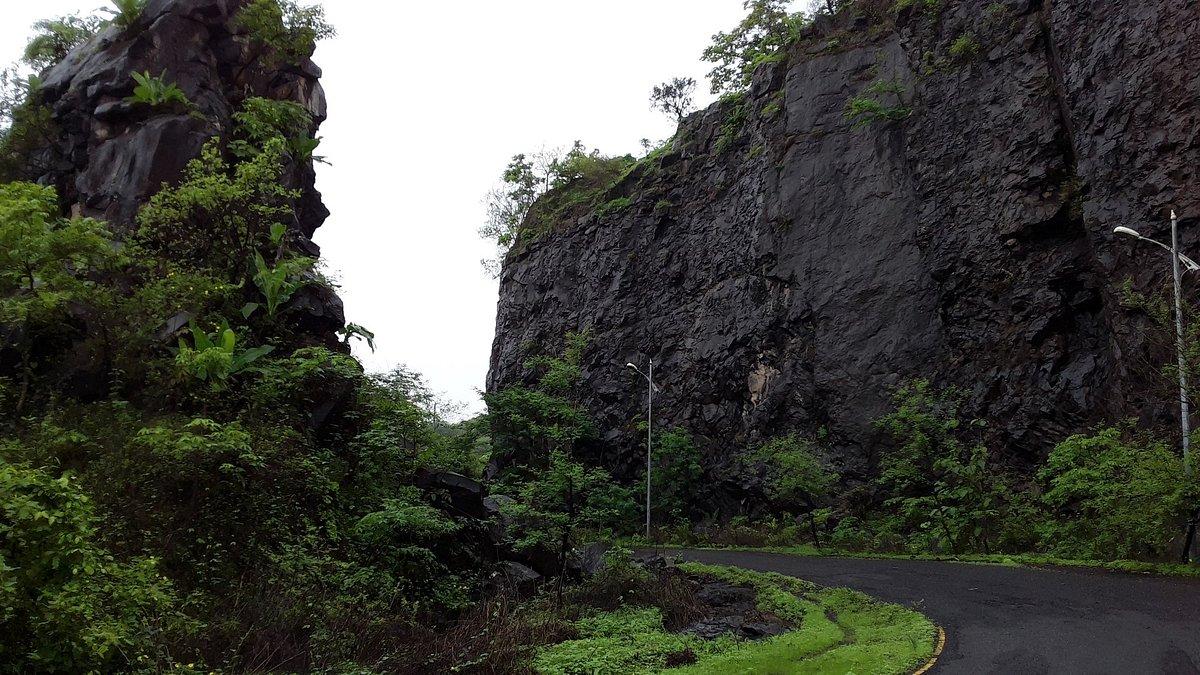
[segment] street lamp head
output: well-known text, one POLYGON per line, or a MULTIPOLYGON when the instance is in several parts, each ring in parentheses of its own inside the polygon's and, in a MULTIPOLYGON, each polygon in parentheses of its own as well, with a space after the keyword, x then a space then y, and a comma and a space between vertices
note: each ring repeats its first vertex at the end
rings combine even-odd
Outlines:
POLYGON ((626 366, 627 367, 633 370, 638 370, 637 366, 635 364, 631 363, 627 363, 626 366))
POLYGON ((1141 239, 1143 237, 1137 231, 1127 227, 1120 226, 1113 229, 1115 234, 1121 234, 1130 236, 1141 239))

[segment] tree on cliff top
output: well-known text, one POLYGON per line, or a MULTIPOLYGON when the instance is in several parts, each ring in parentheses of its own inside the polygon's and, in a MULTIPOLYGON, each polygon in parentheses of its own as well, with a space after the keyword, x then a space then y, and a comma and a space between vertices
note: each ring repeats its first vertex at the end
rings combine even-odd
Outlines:
POLYGON ((694 93, 696 86, 696 81, 692 78, 677 78, 654 87, 651 96, 651 105, 652 109, 668 115, 677 122, 682 122, 685 117, 694 111, 694 93))
POLYGON ((728 94, 743 90, 749 83, 755 69, 759 65, 774 57, 784 48, 798 39, 800 31, 806 23, 806 16, 801 12, 789 13, 787 0, 745 0, 744 5, 749 14, 731 32, 713 35, 713 44, 704 51, 701 59, 716 64, 709 74, 712 94, 728 94))

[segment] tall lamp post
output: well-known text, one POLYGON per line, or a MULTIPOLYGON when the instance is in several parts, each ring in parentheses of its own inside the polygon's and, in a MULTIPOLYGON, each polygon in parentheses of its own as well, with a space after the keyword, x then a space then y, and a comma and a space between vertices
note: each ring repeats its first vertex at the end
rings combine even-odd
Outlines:
MULTIPOLYGON (((1186 478, 1190 480, 1192 473, 1190 450, 1190 421, 1183 323, 1182 292, 1182 265, 1190 272, 1200 271, 1200 265, 1186 256, 1180 253, 1178 239, 1178 223, 1176 213, 1171 211, 1171 246, 1143 236, 1131 227, 1116 227, 1114 233, 1133 237, 1139 240, 1156 245, 1168 251, 1171 255, 1174 285, 1175 325, 1182 440, 1182 451, 1186 478)), ((1190 560, 1195 523, 1190 524, 1187 542, 1183 554, 1185 561, 1190 560)))
POLYGON ((645 536, 650 539, 651 515, 651 467, 652 445, 652 426, 653 396, 655 388, 653 381, 653 360, 649 359, 648 373, 643 373, 634 363, 626 363, 627 367, 643 376, 648 383, 647 432, 646 475, 646 509, 645 536))

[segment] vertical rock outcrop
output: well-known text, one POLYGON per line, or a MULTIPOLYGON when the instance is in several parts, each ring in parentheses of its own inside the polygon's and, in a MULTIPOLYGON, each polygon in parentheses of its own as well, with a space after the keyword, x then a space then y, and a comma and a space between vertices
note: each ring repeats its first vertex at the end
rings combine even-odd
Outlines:
POLYGON ((1155 372, 1134 365, 1162 357, 1147 348, 1148 321, 1120 305, 1117 289, 1127 277, 1140 289, 1160 289, 1170 271, 1161 251, 1114 239, 1112 228, 1124 224, 1161 237, 1169 208, 1179 210, 1185 246, 1199 246, 1200 56, 1188 46, 1200 43, 1200 13, 1186 0, 1133 3, 1010 0, 995 3, 949 2, 941 13, 905 11, 887 26, 818 25, 778 63, 761 67, 745 100, 721 102, 685 121, 666 155, 641 164, 608 195, 633 200, 627 210, 577 214, 511 253, 504 267, 489 389, 525 381, 524 360, 534 348, 553 348, 567 330, 591 329, 594 339, 584 361, 584 399, 608 433, 601 451, 610 467, 625 469, 644 392, 622 366, 653 356, 662 387, 659 423, 684 426, 703 439, 713 468, 766 437, 795 430, 826 433, 842 469, 867 471, 879 436, 870 423, 888 408, 889 390, 905 379, 923 377, 965 389, 968 413, 989 420, 992 444, 1015 463, 1034 459, 1060 438, 1094 424, 1134 416, 1159 425, 1172 421, 1171 399, 1156 394, 1155 372), (848 101, 872 99, 889 116, 857 129, 845 117, 848 101))
MULTIPOLYGON (((64 202, 80 213, 105 219, 119 229, 132 223, 140 206, 165 183, 176 183, 186 165, 209 139, 229 132, 232 116, 242 101, 253 96, 297 102, 313 116, 315 130, 327 116, 320 69, 309 59, 280 64, 256 47, 233 19, 245 0, 151 0, 134 25, 124 28, 112 24, 45 74, 39 96, 51 109, 61 136, 51 149, 53 171, 42 180, 55 184, 64 202), (146 72, 176 84, 195 105, 195 110, 162 112, 127 102, 136 84, 132 74, 146 72)), ((300 188, 304 194, 295 226, 307 241, 328 215, 317 190, 311 161, 293 162, 285 174, 289 187, 300 188)))

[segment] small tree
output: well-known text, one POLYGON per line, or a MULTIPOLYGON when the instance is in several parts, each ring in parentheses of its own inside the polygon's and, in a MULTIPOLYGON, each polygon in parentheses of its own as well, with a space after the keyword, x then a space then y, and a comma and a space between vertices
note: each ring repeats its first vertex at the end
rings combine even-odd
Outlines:
POLYGON ((272 242, 273 233, 294 217, 294 206, 300 191, 286 188, 281 182, 285 147, 283 138, 274 138, 266 142, 260 154, 231 168, 222 156, 219 143, 215 140, 206 144, 200 157, 188 163, 183 182, 160 191, 142 209, 138 218, 140 227, 131 243, 140 260, 160 267, 159 274, 169 271, 201 272, 236 283, 252 280, 254 255, 262 251, 275 256, 279 247, 272 242))
POLYGON ((311 56, 317 42, 336 36, 336 30, 326 21, 324 8, 319 5, 303 6, 292 0, 253 0, 236 15, 235 23, 248 33, 252 41, 253 51, 238 77, 249 67, 261 62, 266 68, 275 68, 311 56))
POLYGON ((35 367, 34 352, 44 329, 60 327, 69 304, 84 301, 94 285, 88 276, 91 272, 108 264, 114 255, 106 232, 100 222, 90 219, 65 219, 58 216, 57 197, 54 188, 19 182, 0 185, 0 299, 0 322, 20 325, 17 350, 20 355, 20 390, 14 410, 19 414, 26 404, 35 367))
POLYGON ((788 13, 786 0, 745 0, 744 7, 749 13, 737 27, 727 33, 719 33, 713 36, 713 44, 705 50, 702 56, 703 60, 716 64, 709 76, 713 94, 729 94, 743 90, 748 84, 755 68, 766 59, 774 55, 797 39, 806 21, 802 13, 788 13))
POLYGON ((653 87, 651 98, 651 108, 667 115, 679 123, 694 110, 694 94, 697 82, 692 78, 677 78, 653 87))
POLYGON ((103 26, 103 20, 96 16, 82 16, 75 14, 53 19, 42 20, 34 24, 35 35, 27 45, 22 60, 37 72, 42 72, 65 59, 70 51, 93 37, 103 26))
POLYGON ((540 372, 536 387, 512 387, 483 395, 488 408, 488 423, 496 459, 502 463, 536 467, 543 467, 554 451, 570 452, 579 441, 595 436, 595 428, 586 411, 574 400, 573 392, 581 376, 580 363, 589 338, 586 333, 567 333, 565 348, 561 356, 535 356, 526 362, 527 368, 540 372))
MULTIPOLYGON (((991 539, 1007 499, 1007 488, 1002 477, 988 463, 988 450, 980 444, 968 445, 959 437, 963 432, 958 416, 961 393, 953 389, 938 391, 923 379, 901 386, 894 395, 896 410, 877 421, 875 425, 891 434, 897 445, 882 456, 875 485, 884 498, 883 505, 895 514, 888 518, 903 536, 925 535, 932 542, 940 537, 953 553, 974 547, 988 552, 991 539)), ((971 427, 982 426, 982 422, 973 421, 971 427)))
MULTIPOLYGON (((700 453, 689 433, 677 428, 656 435, 652 457, 653 469, 651 473, 652 495, 652 511, 657 522, 684 520, 694 505, 697 494, 701 488, 700 482, 703 472, 700 453)), ((644 432, 646 424, 642 423, 638 427, 644 432)))
POLYGON ((764 444, 755 455, 766 466, 767 491, 771 499, 789 509, 802 509, 809 517, 810 532, 815 546, 821 546, 818 532, 815 513, 819 501, 826 496, 836 481, 836 476, 823 466, 810 445, 792 433, 787 436, 775 438, 764 444))
POLYGON ((576 544, 576 535, 583 528, 597 529, 608 526, 618 514, 609 495, 615 486, 608 473, 600 469, 590 468, 572 460, 567 453, 556 450, 551 453, 547 468, 521 486, 516 501, 507 507, 508 515, 514 519, 515 531, 522 533, 517 542, 518 549, 546 548, 554 553, 557 561, 560 601, 562 592, 562 579, 565 574, 568 556, 576 544))
POLYGON ((563 151, 551 150, 528 155, 520 154, 514 156, 502 175, 502 184, 490 191, 485 199, 487 221, 479 230, 480 237, 496 241, 497 253, 496 258, 483 261, 485 269, 494 277, 499 276, 501 262, 508 251, 516 242, 519 230, 537 199, 550 188, 553 175, 552 168, 562 159, 563 151))

